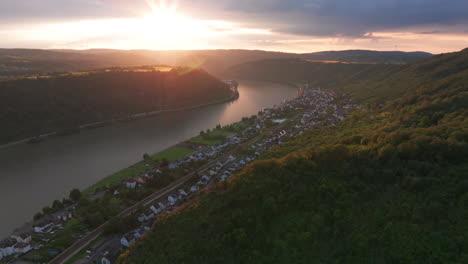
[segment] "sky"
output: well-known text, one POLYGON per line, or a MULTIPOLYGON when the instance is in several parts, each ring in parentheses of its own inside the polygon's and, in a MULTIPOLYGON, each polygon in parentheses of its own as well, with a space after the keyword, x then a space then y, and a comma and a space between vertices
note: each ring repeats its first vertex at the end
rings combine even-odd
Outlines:
POLYGON ((98 48, 172 50, 211 49, 255 49, 302 53, 329 50, 364 49, 381 50, 422 51, 437 53, 457 51, 468 47, 468 0, 0 0, 0 48, 84 49, 98 48))

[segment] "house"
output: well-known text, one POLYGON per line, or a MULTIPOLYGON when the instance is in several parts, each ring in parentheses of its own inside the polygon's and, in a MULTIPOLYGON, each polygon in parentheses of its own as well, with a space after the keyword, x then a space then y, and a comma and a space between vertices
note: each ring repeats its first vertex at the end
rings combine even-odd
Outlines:
POLYGON ((29 233, 23 233, 19 234, 15 234, 11 235, 11 238, 15 239, 18 243, 31 243, 32 239, 31 234, 29 233))
POLYGON ((128 247, 134 243, 135 243, 136 239, 133 232, 130 232, 123 236, 120 241, 121 245, 125 247, 128 247))
POLYGON ((207 176, 205 175, 203 176, 202 177, 202 181, 205 181, 206 183, 211 179, 207 176))
POLYGON ((34 232, 39 233, 47 233, 51 232, 55 225, 54 223, 47 223, 49 224, 34 226, 34 232))
POLYGON ((14 249, 15 253, 19 254, 23 254, 28 252, 33 249, 32 248, 31 244, 27 243, 19 243, 15 245, 14 249))
POLYGON ((155 216, 154 212, 150 209, 149 210, 144 213, 143 213, 138 217, 138 221, 140 222, 144 222, 149 220, 155 217, 155 216))
POLYGON ((132 179, 128 179, 130 180, 125 181, 125 186, 130 189, 135 189, 137 186, 137 182, 134 180, 132 179))
POLYGON ((155 215, 159 214, 162 210, 158 208, 155 208, 155 207, 153 204, 150 208, 150 209, 155 215))
POLYGON ((161 202, 158 202, 158 204, 161 209, 162 210, 163 210, 167 207, 161 202))
POLYGON ((107 258, 105 256, 101 258, 100 263, 103 264, 111 264, 111 261, 107 258))
POLYGON ((0 254, 1 258, 4 258, 9 256, 15 254, 15 250, 14 248, 17 243, 15 239, 9 238, 6 239, 0 242, 0 254))
POLYGON ((169 168, 170 169, 174 169, 178 168, 178 164, 175 162, 171 162, 171 164, 170 162, 168 166, 169 168))
POLYGON ((171 194, 170 196, 167 197, 169 198, 167 198, 170 204, 173 205, 176 203, 177 199, 177 198, 172 196, 171 194))
POLYGON ((72 217, 72 216, 71 212, 65 211, 61 211, 63 212, 58 212, 53 214, 52 216, 54 217, 54 221, 59 222, 65 222, 71 219, 72 217))
POLYGON ((179 196, 187 196, 188 194, 182 189, 181 189, 177 192, 179 192, 179 196))
POLYGON ((191 193, 198 191, 199 189, 198 185, 195 185, 191 187, 190 192, 193 192, 191 193))

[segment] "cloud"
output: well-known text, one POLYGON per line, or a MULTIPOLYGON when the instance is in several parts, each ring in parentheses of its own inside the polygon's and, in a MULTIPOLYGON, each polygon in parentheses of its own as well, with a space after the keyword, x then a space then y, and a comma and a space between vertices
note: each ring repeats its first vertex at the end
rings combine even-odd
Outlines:
POLYGON ((129 23, 118 27, 106 25, 105 21, 112 20, 130 21, 144 16, 152 11, 148 1, 158 4, 177 5, 177 12, 186 17, 202 21, 214 21, 218 23, 208 23, 208 31, 213 35, 204 39, 197 34, 196 37, 182 36, 178 43, 204 48, 250 48, 298 51, 355 48, 369 48, 380 49, 384 48, 414 50, 424 49, 421 45, 434 40, 428 50, 433 52, 459 49, 465 47, 468 34, 468 0, 0 0, 0 36, 5 40, 2 46, 49 47, 55 45, 68 45, 72 47, 105 47, 160 48, 162 44, 144 46, 151 34, 135 35, 136 30, 129 23), (70 26, 86 24, 86 30, 65 28, 51 29, 46 25, 63 25, 70 26), (101 28, 106 29, 98 34, 92 33, 101 28), (398 33, 412 33, 409 35, 398 35, 398 33), (131 39, 143 38, 140 42, 131 39))
MULTIPOLYGON (((196 16, 201 19, 233 20, 257 28, 268 28, 278 32, 307 35, 322 36, 362 36, 369 32, 395 29, 420 25, 439 25, 468 24, 468 0, 462 0, 293 0, 150 0, 158 2, 176 3, 180 10, 191 16, 196 16)), ((0 22, 7 23, 15 23, 51 20, 69 20, 111 18, 134 17, 150 11, 147 0, 1 0, 0 5, 0 22)))
POLYGON ((468 1, 464 0, 339 0, 226 0, 192 0, 188 5, 191 12, 201 12, 206 16, 220 18, 224 16, 233 17, 241 21, 263 27, 269 27, 277 31, 296 34, 323 36, 328 35, 361 36, 369 32, 423 25, 443 25, 468 24, 468 1), (213 13, 211 7, 216 7, 218 11, 213 13))

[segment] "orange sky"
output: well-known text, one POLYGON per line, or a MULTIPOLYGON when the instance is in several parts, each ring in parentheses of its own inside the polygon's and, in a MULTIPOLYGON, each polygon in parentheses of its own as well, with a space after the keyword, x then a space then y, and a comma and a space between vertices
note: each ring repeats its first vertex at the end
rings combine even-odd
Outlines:
MULTIPOLYGON (((44 19, 22 23, 13 22, 0 24, 0 37, 2 41, 0 47, 7 48, 86 49, 94 48, 167 50, 172 49, 257 49, 301 53, 328 50, 363 49, 382 50, 423 51, 434 53, 458 51, 468 46, 468 33, 462 30, 463 24, 411 26, 366 30, 364 34, 347 34, 346 30, 351 31, 356 29, 343 29, 343 33, 323 34, 301 32, 302 28, 282 30, 281 19, 276 20, 266 15, 262 23, 253 23, 251 18, 255 13, 245 18, 227 13, 222 18, 203 15, 183 8, 181 2, 147 0, 145 6, 129 16, 115 17, 82 17, 70 19, 44 19)), ((345 26, 339 25, 329 30, 339 30, 345 26)), ((322 25, 327 31, 330 23, 322 25)), ((354 26, 361 30, 362 25, 354 26)), ((316 31, 322 28, 316 25, 316 31)), ((278 2, 272 1, 272 5, 278 2)))

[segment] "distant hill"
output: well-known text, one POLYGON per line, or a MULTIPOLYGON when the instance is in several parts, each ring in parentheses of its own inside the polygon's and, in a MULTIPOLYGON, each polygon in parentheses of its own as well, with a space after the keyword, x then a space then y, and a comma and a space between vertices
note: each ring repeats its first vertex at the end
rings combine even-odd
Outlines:
MULTIPOLYGON (((317 73, 327 72, 331 81, 335 76, 341 85, 330 87, 359 101, 365 100, 369 102, 335 127, 313 129, 273 149, 229 180, 207 190, 186 205, 167 216, 158 218, 151 232, 121 257, 121 263, 395 263, 467 263, 468 190, 468 49, 461 52, 441 55, 403 66, 350 68, 346 65, 312 64, 299 60, 279 60, 258 62, 255 66, 267 65, 271 74, 280 74, 279 67, 282 63, 289 81, 302 82, 309 71, 315 73, 310 79, 318 78, 317 73), (294 76, 289 67, 305 71, 294 76), (333 74, 333 68, 346 72, 333 74), (345 80, 352 81, 347 86, 345 80), (398 97, 393 89, 398 90, 398 97)), ((250 64, 250 70, 256 69, 250 64)))
POLYGON ((429 84, 435 80, 463 70, 468 69, 467 50, 459 52, 433 56, 429 58, 419 60, 405 65, 401 64, 332 63, 316 62, 300 59, 283 59, 263 60, 236 65, 229 69, 228 77, 243 79, 252 79, 285 82, 306 82, 313 86, 340 90, 361 102, 377 100, 383 102, 390 99, 394 99, 419 86, 429 84))
POLYGON ((224 76, 230 67, 244 63, 267 59, 291 59, 298 58, 308 60, 318 60, 352 62, 381 63, 404 63, 430 56, 428 53, 420 53, 365 51, 336 51, 302 54, 261 51, 255 50, 212 50, 178 51, 122 50, 101 49, 81 50, 44 50, 22 49, 0 49, 0 77, 24 76, 57 72, 83 71, 116 66, 132 66, 162 64, 177 66, 186 66, 203 68, 217 76, 224 76))
POLYGON ((165 72, 153 71, 147 68, 117 69, 44 77, 35 79, 25 78, 16 80, 0 81, 0 117, 2 129, 0 133, 0 143, 4 143, 47 133, 77 128, 77 126, 99 121, 107 121, 113 118, 125 118, 132 114, 182 107, 193 106, 229 98, 232 94, 228 86, 205 71, 199 69, 177 68, 165 72))
POLYGON ((307 54, 304 54, 299 58, 313 60, 336 61, 348 62, 371 63, 387 63, 402 64, 410 62, 421 59, 427 58, 432 56, 432 54, 425 52, 411 52, 389 51, 381 51, 359 50, 347 50, 343 51, 329 51, 319 52, 307 54))

